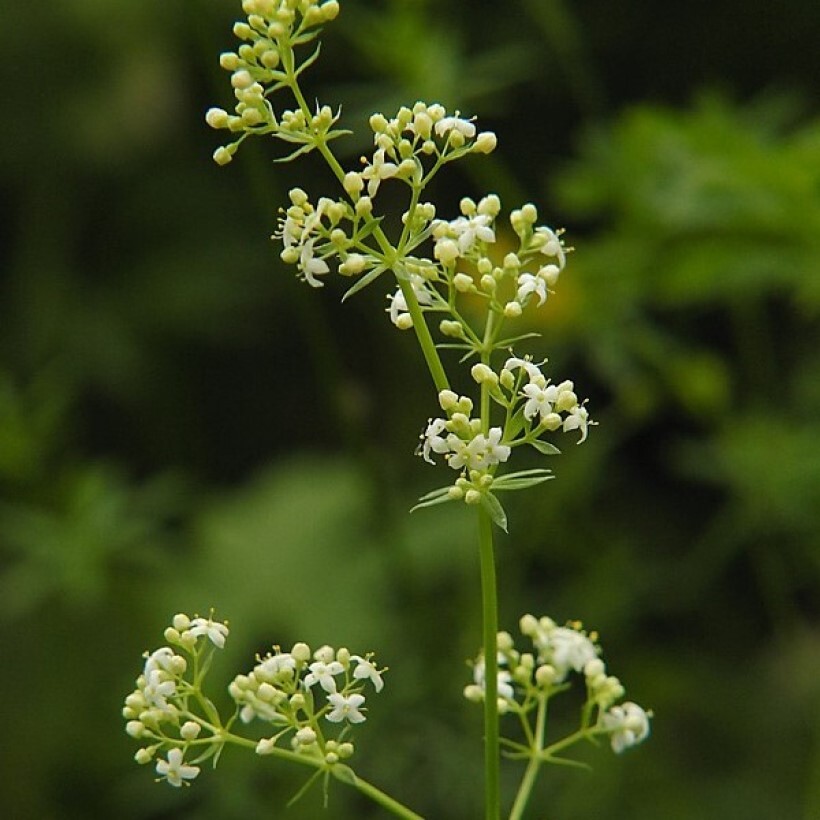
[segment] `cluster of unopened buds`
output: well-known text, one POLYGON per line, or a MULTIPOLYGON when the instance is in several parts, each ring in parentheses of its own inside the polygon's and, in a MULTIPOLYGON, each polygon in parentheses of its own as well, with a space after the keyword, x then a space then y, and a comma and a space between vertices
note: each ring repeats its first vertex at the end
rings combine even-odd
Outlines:
POLYGON ((195 778, 201 770, 197 764, 211 758, 216 765, 225 743, 253 744, 258 755, 267 755, 279 748, 314 758, 317 765, 331 766, 352 756, 354 749, 346 727, 366 721, 364 689, 369 685, 376 692, 382 691, 384 669, 377 668, 372 654, 352 655, 347 649, 322 646, 313 653, 306 643, 296 643, 288 653, 278 647, 258 661, 250 674, 237 676, 228 687, 236 708, 228 721, 223 722, 216 707, 203 691, 202 684, 216 648, 223 649, 229 631, 226 624, 213 619, 177 614, 164 636, 168 644, 145 654, 144 669, 136 681, 136 689, 126 698, 123 713, 128 734, 146 744, 134 756, 140 765, 156 760, 156 773, 176 788, 195 778), (275 727, 272 735, 251 741, 229 731, 238 717, 245 724, 256 719, 275 727))
MULTIPOLYGON (((618 703, 625 694, 625 689, 618 678, 607 673, 595 633, 587 633, 577 621, 561 627, 548 617, 537 618, 528 614, 520 619, 520 633, 531 641, 530 651, 522 652, 516 649, 514 640, 508 632, 499 632, 497 638, 498 664, 498 705, 500 714, 515 713, 525 722, 555 695, 571 688, 574 677, 583 678, 587 695, 581 711, 581 726, 572 735, 550 747, 543 744, 543 738, 538 739, 539 753, 548 755, 554 750, 563 749, 575 742, 600 736, 608 736, 613 750, 618 753, 645 740, 649 736, 651 714, 633 702, 618 703)), ((473 703, 484 701, 485 683, 484 659, 480 655, 473 664, 473 682, 465 687, 464 696, 473 703)), ((508 740, 509 748, 524 749, 518 744, 508 740)))

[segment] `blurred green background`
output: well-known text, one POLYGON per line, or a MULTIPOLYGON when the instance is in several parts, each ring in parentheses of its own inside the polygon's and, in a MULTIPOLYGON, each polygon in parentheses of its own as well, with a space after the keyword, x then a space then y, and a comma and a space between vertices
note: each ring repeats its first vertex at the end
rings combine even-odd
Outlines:
MULTIPOLYGON (((432 818, 466 820, 480 816, 481 714, 460 697, 479 638, 478 573, 472 517, 457 505, 406 515, 415 498, 444 479, 412 455, 418 433, 436 405, 414 339, 389 325, 381 283, 340 306, 341 281, 315 292, 296 282, 268 238, 288 188, 298 182, 315 196, 335 191, 329 174, 313 156, 294 165, 273 165, 277 143, 249 145, 227 169, 209 160, 220 138, 204 125, 203 112, 232 98, 216 55, 229 47, 240 3, 223 0, 69 0, 46 9, 12 1, 0 9, 0 68, 5 112, 0 145, 0 623, 1 688, 0 809, 9 818, 375 818, 383 815, 338 786, 324 815, 318 791, 284 812, 304 773, 234 752, 185 791, 154 784, 152 769, 136 767, 118 709, 173 612, 215 609, 232 622, 232 639, 213 676, 215 692, 270 644, 303 640, 376 650, 391 669, 387 688, 358 734, 360 772, 432 818)), ((545 310, 527 315, 557 378, 573 377, 600 424, 586 445, 554 462, 559 480, 510 500, 511 533, 498 544, 502 623, 511 630, 525 610, 598 628, 612 670, 656 717, 651 743, 619 758, 594 748, 580 754, 596 771, 552 770, 542 778, 530 816, 535 820, 820 819, 820 470, 820 7, 815 0, 680 3, 451 0, 345 1, 307 83, 309 95, 343 110, 357 136, 336 144, 350 168, 366 147, 366 116, 424 98, 473 114, 500 136, 497 154, 460 163, 440 185, 441 214, 454 214, 458 195, 497 191, 510 208, 533 199, 548 223, 565 227, 577 252, 545 310)))

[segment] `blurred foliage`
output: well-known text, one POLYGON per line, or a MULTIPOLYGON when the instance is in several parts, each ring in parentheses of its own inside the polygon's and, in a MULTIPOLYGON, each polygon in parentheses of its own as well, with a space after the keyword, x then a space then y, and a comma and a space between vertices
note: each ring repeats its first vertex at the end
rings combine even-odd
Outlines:
MULTIPOLYGON (((390 667, 389 682, 361 737, 361 772, 431 817, 477 817, 481 716, 459 695, 479 639, 474 523, 464 509, 405 512, 435 479, 410 453, 434 401, 412 338, 391 328, 377 288, 340 307, 335 287, 311 293, 281 269, 268 237, 290 184, 325 193, 331 180, 317 162, 273 167, 266 145, 254 145, 227 170, 209 163, 215 137, 202 123, 202 111, 230 95, 215 55, 226 47, 238 3, 74 0, 37 17, 35 62, 28 6, 6 3, 0 11, 0 71, 7 111, 0 147, 0 651, 10 667, 2 682, 4 741, 0 748, 0 809, 16 818, 234 818, 275 814, 300 785, 290 769, 232 754, 188 790, 163 789, 131 761, 135 745, 123 732, 118 709, 139 669, 139 657, 177 609, 216 610, 233 621, 233 637, 213 679, 217 689, 269 644, 303 640, 373 647, 390 667)), ((338 144, 351 164, 364 149, 366 115, 426 96, 480 117, 500 135, 499 153, 455 170, 440 194, 444 214, 462 193, 500 192, 510 206, 531 198, 577 245, 568 273, 541 318, 530 317, 557 376, 573 376, 600 422, 589 442, 556 462, 558 480, 513 500, 511 536, 499 544, 502 620, 510 629, 524 610, 583 620, 600 631, 614 671, 657 716, 652 744, 616 760, 590 749, 594 775, 559 769, 544 777, 531 816, 644 820, 820 818, 820 427, 820 111, 809 95, 818 72, 819 6, 800 0, 785 14, 759 0, 745 4, 741 22, 731 3, 652 6, 639 2, 512 0, 501 15, 491 0, 346 0, 310 82, 317 98, 343 108, 358 137, 338 144)), ((380 816, 343 789, 333 790, 329 818, 380 816)), ((310 794, 288 817, 321 817, 318 794, 310 794)))

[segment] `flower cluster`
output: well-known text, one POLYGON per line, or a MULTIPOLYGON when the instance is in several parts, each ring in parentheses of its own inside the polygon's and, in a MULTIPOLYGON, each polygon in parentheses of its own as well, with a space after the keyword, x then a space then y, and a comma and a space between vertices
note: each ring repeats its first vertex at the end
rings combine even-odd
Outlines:
POLYGON ((143 671, 136 681, 136 689, 126 698, 123 713, 126 722, 126 731, 131 737, 151 743, 139 749, 135 756, 138 763, 145 764, 153 760, 161 749, 168 748, 167 759, 157 759, 156 773, 177 788, 200 773, 199 766, 184 764, 184 756, 189 750, 199 748, 198 762, 216 753, 219 747, 218 730, 213 721, 216 710, 198 691, 195 681, 196 671, 209 663, 213 649, 224 647, 229 631, 225 623, 202 617, 189 618, 186 614, 178 614, 165 632, 166 645, 146 654, 143 671), (192 699, 198 697, 201 708, 198 712, 192 699))
POLYGON ((273 652, 260 658, 250 674, 237 676, 229 686, 229 692, 239 708, 240 719, 247 724, 256 718, 277 727, 274 734, 259 741, 256 751, 260 754, 270 754, 280 739, 289 736, 292 748, 297 752, 322 757, 330 764, 353 753, 352 743, 326 739, 320 719, 344 727, 366 721, 364 691, 368 682, 376 693, 382 690, 384 669, 378 669, 371 653, 364 656, 353 655, 344 647, 337 650, 325 645, 313 652, 307 644, 297 642, 288 653, 275 646, 273 652))
POLYGON ((309 757, 315 767, 331 767, 354 754, 354 745, 345 738, 350 725, 365 721, 365 690, 369 684, 376 692, 382 691, 384 670, 377 667, 372 654, 352 655, 347 649, 324 646, 312 652, 306 643, 296 643, 289 653, 275 647, 273 652, 259 659, 251 673, 237 676, 228 687, 236 708, 232 718, 224 724, 215 706, 203 692, 202 684, 216 648, 223 648, 229 633, 227 625, 214 619, 177 614, 163 635, 168 644, 145 654, 145 662, 134 691, 126 698, 123 711, 128 735, 148 744, 137 751, 134 759, 142 765, 156 760, 156 774, 176 788, 199 776, 201 762, 212 757, 215 763, 225 743, 251 743, 228 731, 238 716, 245 724, 257 719, 274 725, 275 734, 254 742, 257 754, 272 754, 279 739, 290 737, 290 750, 278 749, 281 753, 309 757), (329 738, 321 720, 339 727, 336 738, 329 738))
POLYGON ((579 444, 586 439, 591 422, 585 403, 578 400, 572 381, 566 380, 554 385, 543 373, 541 367, 528 358, 509 357, 498 374, 483 362, 472 366, 471 373, 476 383, 486 386, 493 401, 504 409, 504 425, 482 429, 482 420, 472 417, 473 403, 469 397, 459 395, 448 389, 439 392, 439 404, 448 417, 431 418, 421 436, 417 453, 433 465, 435 455, 442 456, 446 464, 460 473, 453 485, 435 490, 423 497, 417 507, 431 506, 453 500, 462 500, 469 504, 486 504, 496 523, 504 527, 503 511, 494 496, 497 491, 522 489, 550 479, 552 471, 542 468, 495 476, 498 465, 507 462, 515 446, 530 445, 544 455, 558 454, 559 450, 541 436, 560 429, 564 432, 580 431, 579 444))
MULTIPOLYGON (((577 621, 560 627, 549 617, 536 618, 528 614, 520 619, 520 632, 532 642, 531 651, 519 652, 510 633, 499 632, 497 638, 498 664, 498 704, 500 713, 517 713, 523 721, 540 709, 545 710, 547 701, 555 695, 570 688, 573 675, 584 678, 587 698, 581 714, 581 727, 572 737, 572 742, 603 735, 609 737, 612 748, 617 754, 649 737, 651 714, 633 702, 617 703, 626 693, 619 679, 607 673, 595 633, 587 633, 577 621)), ((473 682, 465 687, 464 696, 472 702, 483 702, 486 684, 484 659, 480 655, 473 664, 473 682)), ((562 748, 571 744, 560 741, 554 746, 562 748)), ((538 742, 543 753, 543 737, 538 742)))
MULTIPOLYGON (((338 0, 243 0, 242 7, 248 18, 234 25, 234 35, 243 42, 236 51, 220 54, 220 66, 231 73, 231 82, 237 102, 233 114, 216 107, 207 110, 206 121, 211 127, 242 134, 237 140, 214 151, 214 160, 222 166, 230 162, 242 141, 251 134, 271 134, 284 141, 301 145, 296 153, 310 149, 317 135, 327 140, 339 134, 330 130, 338 118, 328 107, 318 107, 315 115, 308 115, 301 108, 283 111, 279 120, 267 97, 290 82, 295 78, 294 48, 311 41, 317 36, 319 27, 335 18, 339 12, 338 0)), ((318 50, 302 64, 301 70, 311 64, 318 55, 318 50)))

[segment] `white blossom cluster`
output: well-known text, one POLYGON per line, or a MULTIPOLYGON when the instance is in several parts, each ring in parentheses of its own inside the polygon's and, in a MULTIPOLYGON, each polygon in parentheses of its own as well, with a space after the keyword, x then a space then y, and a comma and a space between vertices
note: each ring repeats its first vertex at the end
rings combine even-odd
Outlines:
POLYGON ((482 362, 473 366, 470 373, 475 381, 488 387, 491 398, 505 409, 505 426, 493 426, 483 431, 480 419, 472 417, 473 401, 448 389, 439 392, 439 404, 448 416, 429 419, 416 453, 433 465, 437 456, 441 456, 446 464, 460 474, 452 486, 434 491, 422 498, 418 507, 430 506, 452 500, 463 500, 469 504, 490 503, 495 521, 503 526, 503 514, 492 496, 497 491, 519 489, 539 483, 550 478, 550 470, 540 469, 494 476, 498 465, 507 462, 515 446, 528 445, 546 455, 558 453, 558 448, 543 439, 543 434, 561 430, 565 432, 580 431, 579 444, 586 439, 590 425, 596 424, 589 417, 585 401, 578 400, 572 381, 567 380, 554 384, 543 374, 541 367, 528 358, 509 357, 498 374, 482 362))
MULTIPOLYGON (((549 617, 536 618, 528 613, 520 619, 520 632, 532 642, 532 651, 519 652, 512 637, 508 632, 499 632, 497 637, 498 663, 498 706, 501 713, 516 713, 526 719, 541 703, 570 688, 573 675, 584 678, 586 697, 578 739, 604 735, 609 737, 612 749, 618 753, 645 740, 649 736, 651 714, 633 702, 618 703, 626 691, 618 678, 607 673, 595 633, 587 633, 577 621, 560 627, 549 617)), ((473 682, 465 687, 464 696, 472 702, 483 702, 486 684, 484 659, 480 655, 473 664, 473 682)))
MULTIPOLYGON (((162 748, 168 747, 167 759, 157 759, 156 773, 173 786, 178 787, 197 776, 200 770, 198 766, 185 764, 184 755, 190 748, 205 747, 199 760, 214 753, 212 727, 206 720, 189 709, 189 699, 195 688, 186 674, 191 666, 190 660, 169 646, 163 646, 147 654, 143 671, 136 681, 136 689, 126 698, 123 713, 126 722, 126 732, 136 739, 155 742, 139 749, 135 756, 137 763, 146 764, 153 760, 162 748), (199 739, 204 727, 207 737, 199 739)), ((210 617, 190 617, 179 613, 165 632, 166 640, 189 656, 196 665, 209 648, 223 648, 229 633, 227 625, 210 617)))
POLYGON ((364 656, 353 655, 344 647, 337 650, 325 645, 313 652, 306 643, 296 643, 288 653, 275 646, 273 652, 260 658, 250 674, 236 676, 229 687, 229 693, 238 706, 241 720, 246 723, 257 719, 273 724, 276 729, 274 734, 259 741, 256 751, 260 754, 269 754, 280 739, 290 734, 291 747, 298 752, 322 756, 329 763, 348 757, 354 752, 350 742, 342 743, 325 739, 319 723, 320 719, 345 726, 366 721, 364 691, 368 682, 377 694, 384 686, 382 675, 386 670, 377 668, 371 653, 364 656))
POLYGON ((136 689, 126 698, 123 710, 128 735, 148 744, 137 751, 134 760, 143 765, 155 760, 158 776, 177 788, 198 776, 202 760, 217 759, 222 748, 231 739, 226 730, 238 716, 244 724, 258 719, 274 725, 276 733, 255 742, 257 754, 270 754, 280 739, 289 738, 291 752, 312 756, 319 764, 331 766, 353 754, 354 746, 345 736, 350 725, 366 721, 364 689, 370 685, 377 694, 383 689, 385 668, 378 668, 371 653, 353 656, 347 649, 323 646, 312 653, 307 643, 296 643, 288 653, 275 647, 273 652, 259 659, 251 673, 235 677, 228 689, 237 707, 234 715, 224 728, 216 708, 202 691, 202 681, 214 650, 223 648, 229 633, 227 625, 214 619, 177 614, 163 635, 169 644, 146 654, 143 669, 136 681, 136 689), (320 720, 339 727, 337 738, 327 737, 320 720))

